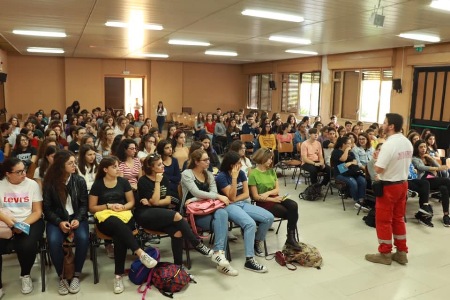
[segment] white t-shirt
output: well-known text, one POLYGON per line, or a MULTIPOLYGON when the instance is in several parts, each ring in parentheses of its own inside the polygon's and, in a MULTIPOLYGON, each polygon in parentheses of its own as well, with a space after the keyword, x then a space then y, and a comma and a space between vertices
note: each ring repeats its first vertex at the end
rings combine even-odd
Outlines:
POLYGON ((32 210, 32 202, 42 202, 42 194, 40 190, 39 186, 34 180, 27 178, 20 184, 11 184, 6 178, 0 181, 0 187, 1 207, 7 208, 12 212, 14 216, 17 221, 23 221, 31 214, 32 210))
POLYGON ((413 151, 413 147, 409 140, 401 134, 399 133, 390 136, 382 146, 375 166, 385 169, 383 173, 378 175, 382 181, 396 181, 407 180, 409 171, 409 166, 411 163, 413 151))

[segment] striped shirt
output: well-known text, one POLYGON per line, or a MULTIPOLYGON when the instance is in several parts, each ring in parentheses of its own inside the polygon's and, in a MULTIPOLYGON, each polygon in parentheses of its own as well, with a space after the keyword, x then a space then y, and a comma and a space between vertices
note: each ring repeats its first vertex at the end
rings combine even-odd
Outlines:
POLYGON ((132 185, 137 185, 140 169, 141 171, 141 163, 139 159, 140 158, 135 157, 134 159, 133 157, 133 168, 129 168, 129 166, 124 162, 120 162, 119 165, 119 169, 123 174, 123 178, 127 179, 131 186, 132 185))

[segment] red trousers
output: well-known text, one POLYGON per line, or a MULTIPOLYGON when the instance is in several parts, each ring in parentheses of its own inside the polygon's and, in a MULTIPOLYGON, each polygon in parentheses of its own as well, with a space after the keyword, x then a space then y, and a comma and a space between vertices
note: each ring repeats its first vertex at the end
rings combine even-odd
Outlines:
POLYGON ((394 240, 394 244, 398 251, 409 252, 406 243, 406 228, 404 220, 406 205, 407 189, 408 185, 406 181, 403 183, 388 185, 384 186, 383 191, 383 197, 376 197, 376 230, 379 243, 378 251, 381 253, 391 253, 392 249, 392 237, 394 240))

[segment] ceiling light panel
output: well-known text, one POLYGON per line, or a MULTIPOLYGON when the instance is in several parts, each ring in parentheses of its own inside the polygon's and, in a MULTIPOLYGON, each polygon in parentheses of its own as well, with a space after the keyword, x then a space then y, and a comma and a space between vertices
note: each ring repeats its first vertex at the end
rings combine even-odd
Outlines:
POLYGON ((63 49, 59 48, 49 48, 33 47, 29 47, 28 49, 27 47, 27 52, 34 53, 44 53, 57 54, 61 54, 65 52, 63 49))
POLYGON ((212 45, 208 42, 205 42, 189 40, 185 40, 171 39, 168 43, 172 45, 179 45, 196 46, 208 46, 212 45))
POLYGON ((298 54, 313 55, 318 55, 318 53, 313 51, 300 50, 294 49, 289 49, 284 52, 289 53, 298 54))
POLYGON ((433 0, 430 5, 430 7, 442 10, 449 11, 450 11, 450 1, 448 0, 433 0))
POLYGON ((287 43, 298 44, 307 45, 311 44, 311 40, 307 39, 291 37, 283 36, 270 36, 268 40, 282 42, 287 43))
POLYGON ((158 58, 168 58, 169 56, 168 54, 152 53, 144 53, 139 55, 143 57, 158 58))
POLYGON ((398 36, 403 38, 410 39, 419 41, 432 42, 440 42, 440 38, 437 36, 424 34, 414 33, 402 33, 398 36))
MULTIPOLYGON (((128 28, 130 27, 130 23, 132 23, 133 22, 128 23, 116 21, 107 21, 105 24, 105 26, 112 27, 124 28, 128 28)), ((143 29, 150 30, 163 30, 163 26, 159 24, 152 24, 148 23, 150 24, 142 24, 143 29)))
POLYGON ((66 33, 62 32, 44 31, 23 30, 22 30, 13 30, 14 35, 15 34, 22 35, 34 36, 45 37, 67 37, 66 33))
POLYGON ((292 22, 296 22, 299 23, 304 21, 304 18, 300 16, 296 15, 289 14, 276 12, 259 10, 249 9, 244 10, 240 13, 243 15, 255 17, 271 19, 276 20, 292 22))
POLYGON ((238 55, 237 52, 229 51, 218 51, 212 50, 208 50, 204 52, 206 53, 204 54, 208 55, 225 56, 236 56, 238 55))

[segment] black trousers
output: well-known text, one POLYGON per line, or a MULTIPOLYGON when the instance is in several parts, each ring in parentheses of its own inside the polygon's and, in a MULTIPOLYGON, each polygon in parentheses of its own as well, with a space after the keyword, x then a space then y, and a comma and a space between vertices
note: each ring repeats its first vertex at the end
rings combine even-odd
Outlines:
POLYGON ((322 179, 321 185, 325 186, 326 185, 327 185, 330 179, 330 167, 326 165, 325 166, 324 168, 318 167, 311 164, 306 163, 302 165, 302 168, 310 174, 310 179, 312 184, 316 184, 318 181, 318 172, 324 172, 323 181, 322 179))

